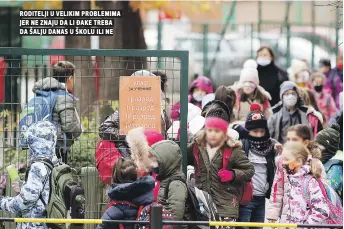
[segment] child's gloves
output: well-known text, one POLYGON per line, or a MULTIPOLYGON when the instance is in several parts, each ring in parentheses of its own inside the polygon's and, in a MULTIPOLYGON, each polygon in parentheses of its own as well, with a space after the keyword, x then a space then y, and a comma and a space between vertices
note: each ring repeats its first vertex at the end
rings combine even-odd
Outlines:
POLYGON ((218 175, 220 178, 221 182, 225 183, 226 182, 232 181, 234 179, 234 175, 232 171, 221 169, 220 171, 219 169, 218 175))

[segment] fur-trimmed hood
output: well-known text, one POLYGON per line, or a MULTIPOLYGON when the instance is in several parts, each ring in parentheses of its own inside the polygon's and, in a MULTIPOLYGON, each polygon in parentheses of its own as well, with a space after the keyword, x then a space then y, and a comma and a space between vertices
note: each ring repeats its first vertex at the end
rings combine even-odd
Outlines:
POLYGON ((147 139, 144 133, 144 129, 142 128, 136 128, 129 131, 126 137, 126 140, 131 150, 131 157, 135 163, 138 168, 139 169, 149 173, 154 168, 158 167, 158 163, 152 148, 150 147, 149 146, 147 139))

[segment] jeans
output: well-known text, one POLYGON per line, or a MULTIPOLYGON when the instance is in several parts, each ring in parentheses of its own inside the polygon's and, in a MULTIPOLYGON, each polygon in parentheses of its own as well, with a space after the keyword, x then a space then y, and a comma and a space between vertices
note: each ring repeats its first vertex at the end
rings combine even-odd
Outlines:
MULTIPOLYGON (((265 196, 254 196, 250 202, 247 206, 240 206, 239 213, 239 222, 259 222, 264 223, 265 217, 265 196)), ((251 229, 262 229, 262 226, 261 228, 256 227, 251 229)), ((244 227, 242 228, 248 229, 248 227, 244 227)))

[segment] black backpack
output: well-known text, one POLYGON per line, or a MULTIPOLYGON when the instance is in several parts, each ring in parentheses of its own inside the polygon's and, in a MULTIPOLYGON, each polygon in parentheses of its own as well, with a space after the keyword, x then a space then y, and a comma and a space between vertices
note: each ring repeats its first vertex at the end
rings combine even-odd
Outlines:
MULTIPOLYGON (((221 221, 215 204, 210 194, 205 191, 198 189, 195 185, 195 179, 191 179, 190 181, 185 181, 185 179, 179 178, 170 179, 167 184, 165 188, 164 195, 164 199, 167 200, 168 196, 168 192, 171 182, 178 180, 186 184, 187 190, 188 195, 186 205, 187 212, 185 213, 190 215, 193 221, 221 221)), ((198 228, 203 229, 210 228, 207 226, 203 226, 198 225, 190 228, 198 228)))

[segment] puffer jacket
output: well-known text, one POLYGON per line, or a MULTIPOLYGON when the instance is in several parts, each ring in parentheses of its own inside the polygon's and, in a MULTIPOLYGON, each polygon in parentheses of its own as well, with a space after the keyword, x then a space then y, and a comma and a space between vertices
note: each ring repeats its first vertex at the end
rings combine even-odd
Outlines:
POLYGON ((182 171, 181 156, 181 152, 178 144, 172 141, 168 140, 164 140, 152 145, 152 148, 158 160, 159 166, 159 170, 158 174, 156 178, 160 182, 160 186, 158 194, 158 202, 164 205, 165 208, 173 214, 175 220, 184 220, 185 207, 187 198, 187 189, 185 181, 184 183, 185 177, 182 171), (168 194, 166 199, 165 197, 165 189, 168 188, 168 194), (170 183, 169 187, 166 186, 170 183))
MULTIPOLYGON (((297 109, 300 119, 300 123, 298 124, 304 124, 308 125, 312 128, 313 136, 314 136, 320 131, 323 129, 323 119, 322 114, 314 110, 314 108, 305 106, 301 106, 297 108, 297 109)), ((285 137, 287 133, 282 133, 282 137, 279 131, 283 129, 282 123, 283 113, 283 104, 284 103, 280 102, 278 104, 273 107, 272 108, 272 113, 268 120, 268 127, 271 137, 271 138, 275 139, 281 143, 285 143, 281 140, 285 137)))
POLYGON ((326 122, 329 122, 330 119, 335 116, 337 112, 337 108, 334 100, 330 93, 328 94, 323 92, 321 93, 317 93, 314 91, 315 98, 320 111, 321 111, 324 116, 326 120, 326 122))
MULTIPOLYGON (((282 167, 282 163, 283 161, 281 156, 277 156, 276 159, 277 170, 276 171, 270 197, 269 204, 266 211, 266 219, 276 220, 280 219, 280 222, 286 222, 287 213, 289 208, 288 204, 288 195, 286 194, 290 192, 291 185, 288 179, 287 174, 282 167)), ((325 181, 326 179, 326 174, 325 169, 323 165, 319 159, 317 162, 322 169, 321 179, 325 181)))
POLYGON ((245 182, 250 181, 254 174, 254 168, 245 154, 245 153, 241 148, 241 142, 236 142, 232 145, 227 143, 216 152, 212 160, 210 162, 208 154, 204 145, 204 133, 201 133, 192 143, 188 145, 188 164, 195 166, 198 160, 199 168, 195 168, 196 173, 195 178, 196 182, 196 186, 200 189, 210 193, 217 208, 218 212, 221 217, 238 218, 239 214, 239 203, 242 197, 245 182), (224 147, 229 147, 232 151, 230 160, 228 161, 227 170, 233 171, 234 175, 233 181, 222 183, 218 175, 219 170, 221 170, 223 166, 223 153, 224 147), (196 144, 199 150, 199 158, 195 158, 193 152, 194 143, 196 144))
MULTIPOLYGON (((196 101, 193 97, 192 95, 195 88, 198 88, 206 92, 206 94, 214 93, 213 92, 213 90, 212 81, 208 78, 204 76, 200 76, 193 81, 192 81, 189 87, 188 96, 188 103, 190 103, 194 105, 200 107, 198 108, 202 109, 202 101, 196 101)), ((178 102, 172 106, 171 113, 171 118, 174 122, 175 121, 180 119, 180 102, 178 102)))
MULTIPOLYGON (((67 149, 73 145, 75 139, 81 135, 82 129, 80 119, 78 113, 76 109, 76 98, 72 94, 68 93, 65 95, 58 95, 57 97, 55 106, 53 112, 53 121, 57 127, 57 138, 58 136, 57 146, 61 148, 64 146, 64 133, 66 136, 66 143, 67 149)), ((34 94, 38 94, 43 91, 66 90, 66 87, 55 79, 51 77, 47 77, 35 83, 33 90, 34 94)))
MULTIPOLYGON (((30 162, 30 168, 28 172, 28 179, 24 183, 19 194, 14 197, 0 196, 0 210, 16 214, 22 218, 45 218, 45 207, 40 197, 47 203, 48 203, 50 191, 50 181, 49 179, 51 171, 41 162, 34 162, 38 159, 47 159, 57 164, 57 159, 55 155, 55 147, 57 139, 56 130, 55 126, 49 122, 45 121, 34 123, 27 131, 26 136, 30 150, 29 156, 30 162)), ((17 223, 17 229, 47 229, 46 223, 17 223)))
POLYGON ((289 182, 291 186, 289 190, 286 194, 287 198, 286 207, 287 205, 286 218, 284 219, 282 218, 280 222, 282 223, 305 224, 324 224, 325 220, 329 217, 330 211, 329 207, 327 204, 326 199, 322 193, 318 181, 312 177, 309 181, 307 177, 311 176, 309 173, 309 166, 301 168, 299 172, 293 175, 288 175, 289 182), (308 194, 310 199, 309 201, 313 205, 310 207, 308 206, 305 198, 304 187, 306 185, 308 185, 308 194), (308 181, 308 184, 303 183, 308 181))
MULTIPOLYGON (((154 202, 154 198, 153 189, 155 185, 154 178, 150 176, 146 176, 140 178, 136 181, 132 183, 112 184, 107 193, 111 201, 115 201, 119 203, 108 208, 105 212, 102 217, 103 220, 136 220, 138 213, 138 208, 141 206, 146 206, 151 204, 154 202), (131 206, 125 203, 120 203, 124 201, 129 202, 138 207, 131 206)), ((120 225, 109 224, 105 224, 98 225, 96 229, 118 229, 120 225)), ((127 226, 124 228, 133 228, 133 224, 132 226, 127 226)))

